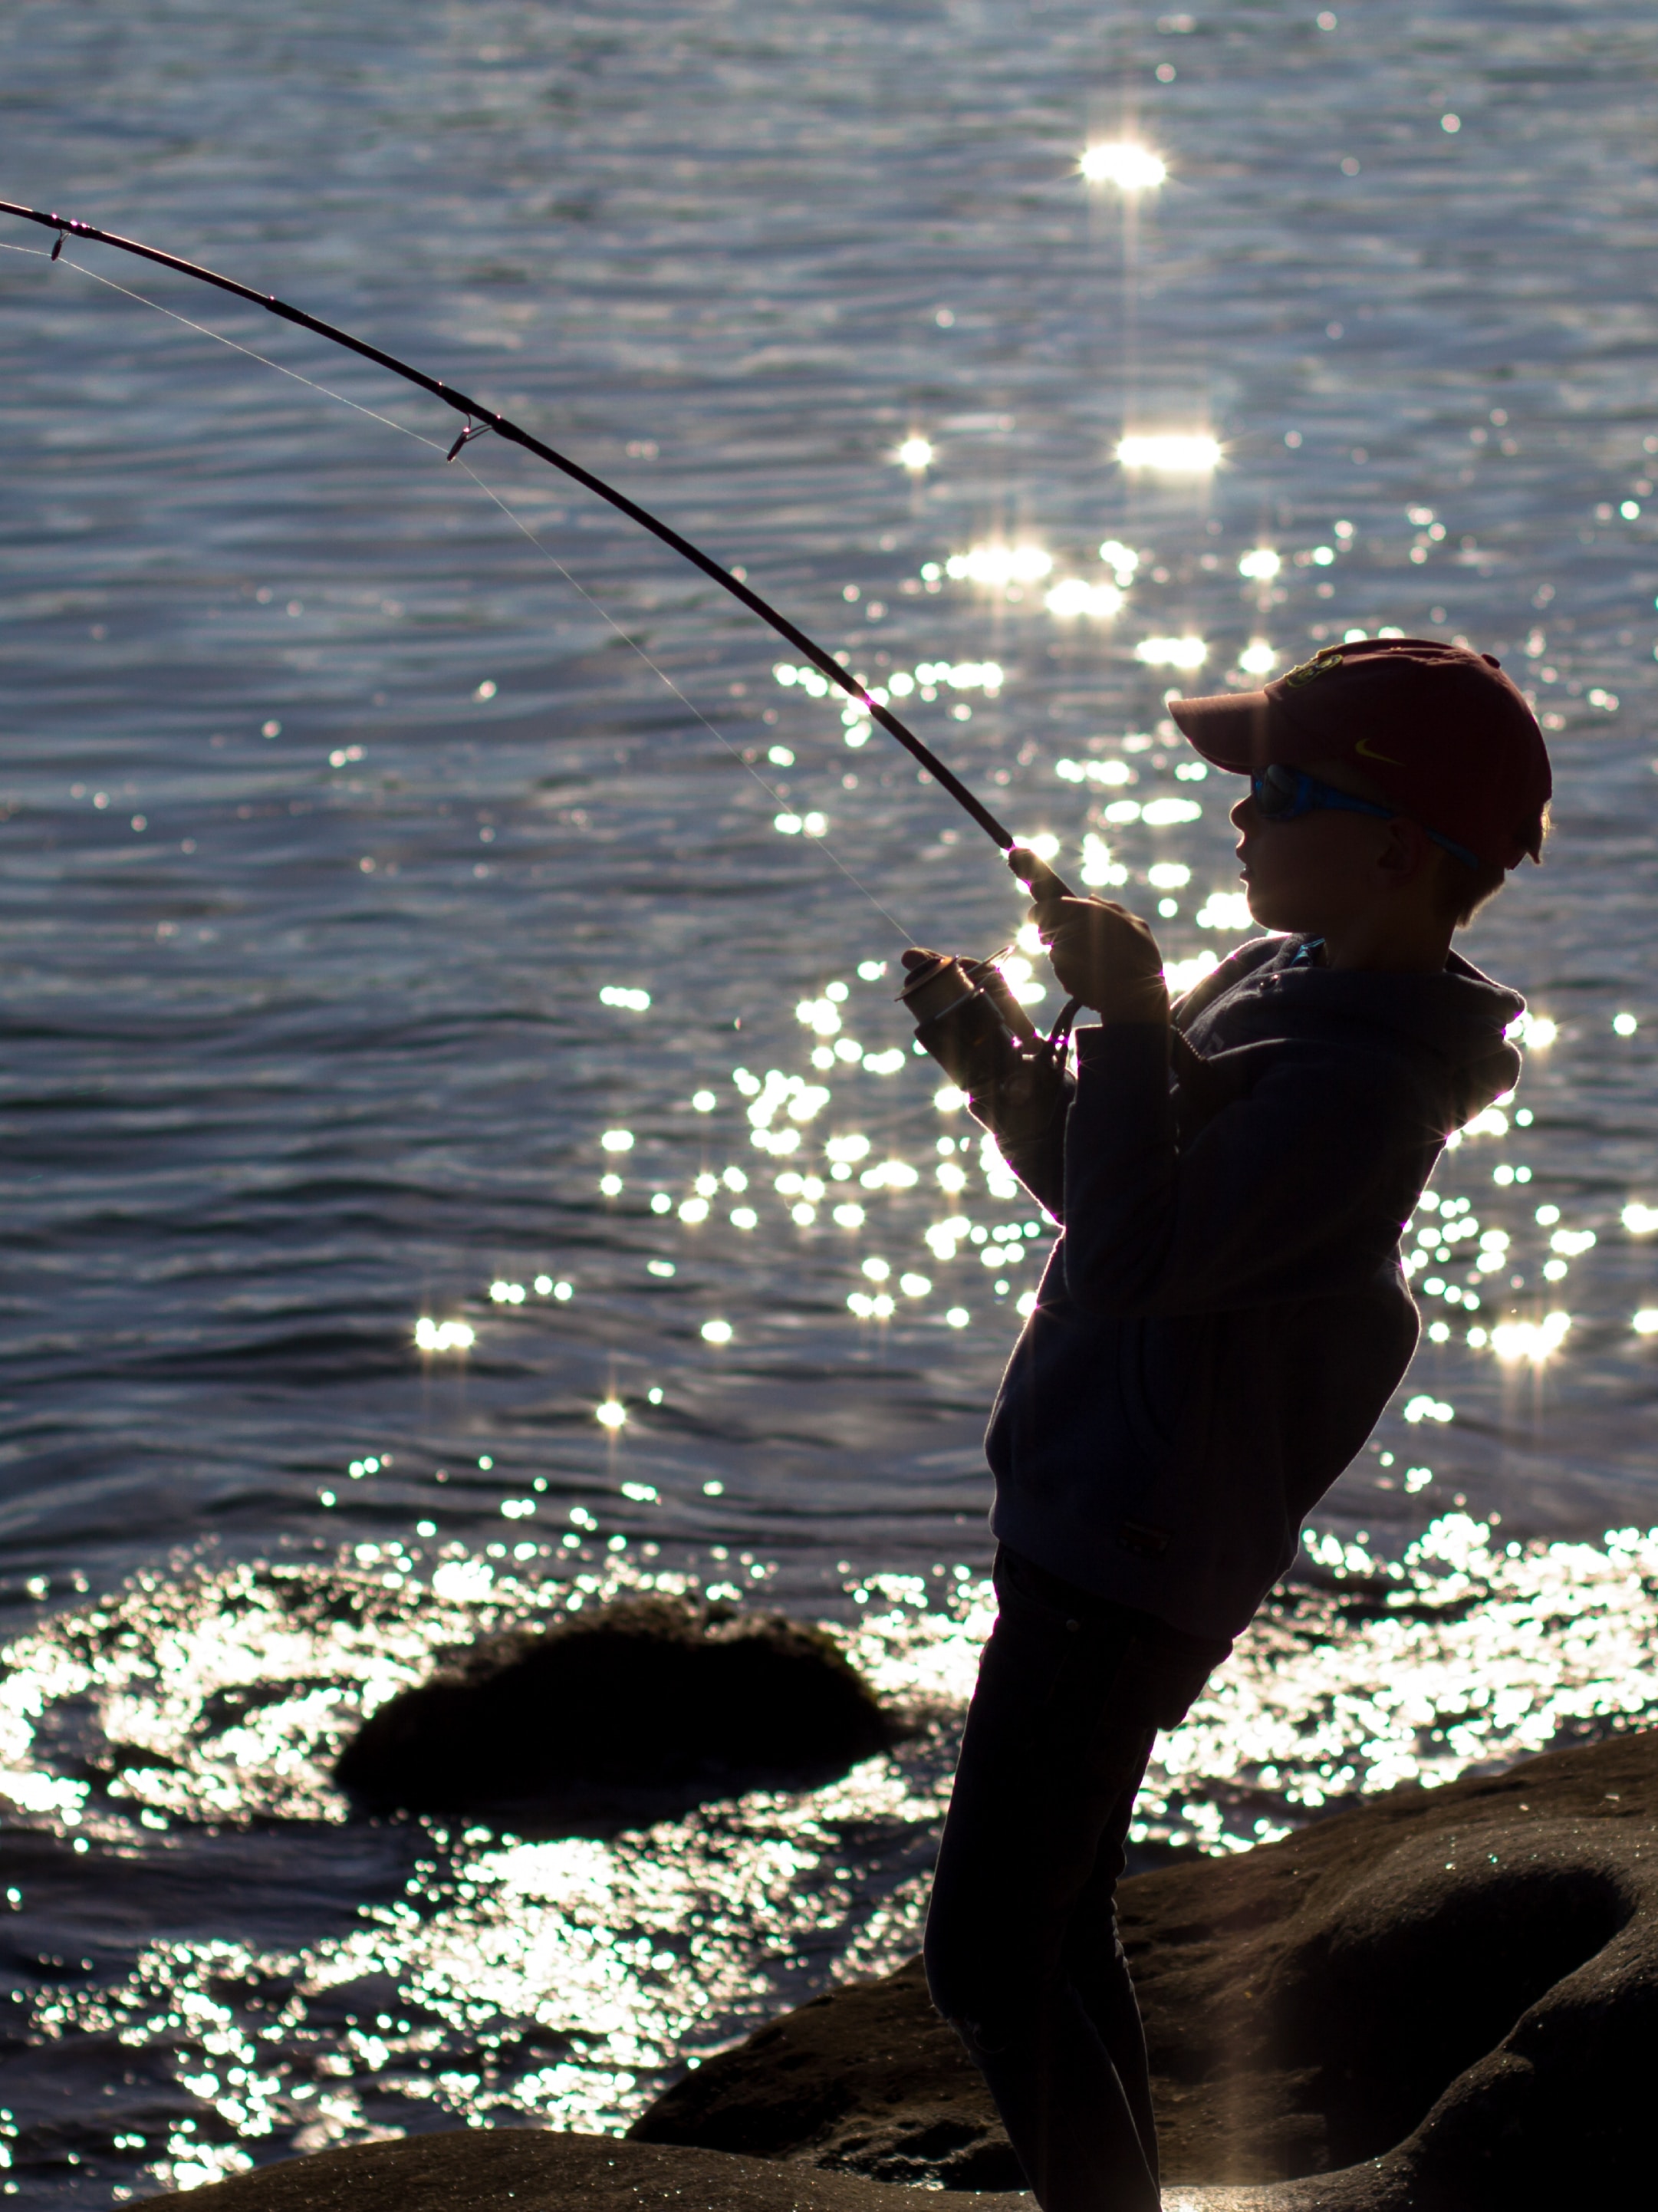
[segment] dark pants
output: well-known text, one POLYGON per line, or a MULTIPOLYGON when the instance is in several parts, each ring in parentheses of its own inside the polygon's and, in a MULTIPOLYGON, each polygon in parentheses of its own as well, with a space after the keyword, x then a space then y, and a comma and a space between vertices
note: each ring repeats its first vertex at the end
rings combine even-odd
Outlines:
POLYGON ((1230 1645, 1199 1640, 1073 1588, 1004 1548, 996 1563, 999 1620, 982 1656, 943 1838, 926 1930, 926 1968, 934 2002, 981 2067, 1042 2212, 1158 2212, 1158 2166, 1144 2038, 1128 1968, 1116 1934, 1114 1899, 1133 1808, 1157 1729, 1176 1725, 1230 1645))

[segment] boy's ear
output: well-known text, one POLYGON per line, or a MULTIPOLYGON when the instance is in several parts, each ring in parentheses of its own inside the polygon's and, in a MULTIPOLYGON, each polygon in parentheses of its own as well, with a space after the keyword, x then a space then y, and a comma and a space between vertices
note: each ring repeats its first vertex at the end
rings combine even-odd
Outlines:
POLYGON ((1383 841, 1377 861, 1384 877, 1394 888, 1403 889, 1406 885, 1424 878, 1434 872, 1437 850, 1421 826, 1407 817, 1398 816, 1383 825, 1383 841))

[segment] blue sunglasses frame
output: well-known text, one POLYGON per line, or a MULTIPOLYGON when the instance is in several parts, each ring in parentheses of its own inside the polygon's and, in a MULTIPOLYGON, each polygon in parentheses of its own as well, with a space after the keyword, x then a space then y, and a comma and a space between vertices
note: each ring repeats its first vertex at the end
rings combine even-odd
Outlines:
MULTIPOLYGON (((1403 810, 1366 801, 1324 783, 1301 770, 1275 763, 1250 775, 1251 794, 1263 819, 1274 823, 1294 821, 1314 811, 1345 811, 1385 820, 1400 819, 1403 810)), ((1472 850, 1421 824, 1428 838, 1471 869, 1481 865, 1472 850)))

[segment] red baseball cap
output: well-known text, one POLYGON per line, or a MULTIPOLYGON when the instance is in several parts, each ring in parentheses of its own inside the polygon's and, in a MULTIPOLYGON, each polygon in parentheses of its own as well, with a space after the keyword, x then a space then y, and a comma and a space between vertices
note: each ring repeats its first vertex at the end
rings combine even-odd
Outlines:
POLYGON ((1169 701, 1169 714, 1197 750, 1219 768, 1244 775, 1275 763, 1308 770, 1319 762, 1351 762, 1391 805, 1492 865, 1511 869, 1527 854, 1539 860, 1552 777, 1540 726, 1521 692, 1492 656, 1432 640, 1368 638, 1326 648, 1258 691, 1169 701))

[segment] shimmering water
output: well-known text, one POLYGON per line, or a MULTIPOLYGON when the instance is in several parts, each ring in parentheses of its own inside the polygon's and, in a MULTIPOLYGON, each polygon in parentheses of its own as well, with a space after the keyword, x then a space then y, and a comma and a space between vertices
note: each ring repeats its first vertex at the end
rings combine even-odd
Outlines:
MULTIPOLYGON (((504 2120, 620 2126, 677 2066, 825 1982, 908 1950, 987 1601, 979 1428, 1047 1232, 908 1042, 891 1000, 903 939, 989 951, 1022 919, 991 848, 737 609, 610 514, 485 438, 447 469, 439 410, 275 324, 90 250, 0 256, 4 427, 4 1291, 0 1726, 13 2033, 0 2088, 20 2197, 97 2204, 365 2132, 504 2120), (610 1844, 347 1820, 325 1766, 357 1715, 472 1632, 661 1577, 837 1620, 884 1685, 932 1717, 902 1753, 822 1792, 745 1801, 610 1844), (391 419, 379 423, 99 284, 76 261, 391 419)), ((1303 1581, 1265 1617, 1153 1774, 1143 1847, 1239 1848, 1354 1791, 1453 1773, 1649 1713, 1658 1513, 1648 1454, 1658 1217, 1645 939, 1655 869, 1652 311, 1640 273, 1654 210, 1645 100, 1658 35, 1646 12, 1467 3, 1422 21, 1266 4, 1179 17, 1078 7, 444 6, 25 5, 3 18, 3 192, 153 239, 300 301, 492 398, 661 510, 820 634, 1066 869, 1156 909, 1169 961, 1188 975, 1242 936, 1225 804, 1162 726, 1164 689, 1253 678, 1352 629, 1470 636, 1533 690, 1556 749, 1556 842, 1467 941, 1533 1008, 1523 1086, 1448 1155, 1410 1239, 1432 1342, 1315 1530, 1303 1581), (1125 200, 1121 161, 1082 153, 1122 142, 1157 152, 1169 179, 1125 200)))

